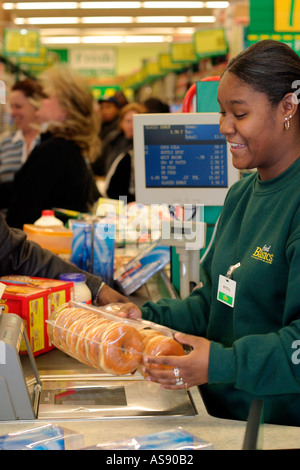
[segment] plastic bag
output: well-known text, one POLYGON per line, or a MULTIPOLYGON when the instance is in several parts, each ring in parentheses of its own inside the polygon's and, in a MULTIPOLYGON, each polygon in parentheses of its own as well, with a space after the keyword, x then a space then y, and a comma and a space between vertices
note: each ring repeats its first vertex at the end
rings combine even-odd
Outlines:
POLYGON ((82 434, 78 434, 68 429, 50 424, 47 424, 42 426, 20 431, 15 433, 10 433, 0 437, 0 450, 68 450, 82 448, 84 444, 82 434))
POLYGON ((113 450, 111 449, 120 450, 213 450, 214 448, 213 444, 205 441, 185 431, 180 427, 169 430, 134 438, 111 442, 101 443, 93 447, 86 448, 85 450, 113 450))
POLYGON ((105 307, 90 307, 84 304, 72 301, 59 307, 50 316, 48 321, 47 330, 50 342, 59 349, 83 363, 89 366, 113 375, 125 375, 140 370, 144 355, 185 355, 184 348, 173 337, 173 330, 144 320, 135 320, 123 318, 115 315, 120 308, 120 304, 111 304, 105 307))

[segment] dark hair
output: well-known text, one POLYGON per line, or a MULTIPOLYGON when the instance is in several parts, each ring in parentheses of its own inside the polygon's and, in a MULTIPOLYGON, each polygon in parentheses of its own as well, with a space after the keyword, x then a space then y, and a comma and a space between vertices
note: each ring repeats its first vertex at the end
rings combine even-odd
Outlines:
POLYGON ((279 103, 286 94, 295 91, 292 87, 293 82, 300 79, 300 58, 289 46, 281 42, 274 40, 262 40, 252 45, 232 59, 230 61, 225 70, 233 73, 243 82, 247 84, 257 91, 267 95, 271 104, 275 105, 279 103))
POLYGON ((151 98, 146 99, 143 104, 144 104, 147 113, 169 113, 169 105, 158 98, 154 97, 149 97, 151 98))
POLYGON ((29 78, 22 80, 15 83, 12 87, 12 91, 21 91, 28 98, 45 98, 46 96, 41 85, 40 86, 39 82, 33 79, 29 78))

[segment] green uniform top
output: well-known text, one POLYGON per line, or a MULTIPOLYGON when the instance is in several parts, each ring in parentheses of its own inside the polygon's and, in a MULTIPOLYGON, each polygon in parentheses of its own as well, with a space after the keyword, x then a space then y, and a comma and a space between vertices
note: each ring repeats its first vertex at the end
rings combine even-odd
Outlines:
POLYGON ((264 416, 265 422, 300 426, 300 158, 293 165, 280 176, 262 183, 256 173, 241 180, 229 189, 220 218, 214 244, 200 268, 200 275, 204 285, 196 290, 183 301, 171 299, 161 300, 156 304, 149 302, 142 307, 143 318, 160 323, 190 334, 206 337, 212 341, 209 362, 209 382, 200 388, 209 413, 220 417, 246 420, 252 398, 264 399, 264 416), (233 272, 232 280, 236 281, 235 303, 233 308, 217 300, 219 274, 225 276, 230 266, 239 262, 241 266, 233 272))

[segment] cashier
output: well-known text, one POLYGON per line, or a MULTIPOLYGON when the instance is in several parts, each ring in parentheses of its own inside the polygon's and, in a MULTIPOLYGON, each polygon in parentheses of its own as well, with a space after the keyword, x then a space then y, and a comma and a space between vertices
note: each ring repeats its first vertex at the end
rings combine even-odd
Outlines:
POLYGON ((300 132, 297 90, 300 74, 300 58, 290 47, 277 41, 265 40, 251 46, 230 61, 219 83, 218 100, 220 107, 220 130, 230 144, 233 164, 238 169, 258 169, 252 175, 242 179, 229 189, 219 221, 212 249, 208 253, 200 270, 203 287, 195 290, 184 300, 166 299, 155 303, 147 302, 140 311, 134 304, 124 305, 122 315, 134 318, 140 317, 169 326, 182 332, 175 335, 178 341, 193 348, 189 354, 179 357, 145 357, 144 371, 151 381, 160 383, 163 388, 177 389, 199 385, 209 414, 223 418, 246 420, 252 399, 258 398, 264 401, 264 421, 270 423, 300 426, 300 171, 300 132), (151 368, 152 364, 167 365, 169 369, 151 368))
MULTIPOLYGON (((18 229, 10 228, 6 223, 2 215, 0 213, 0 277, 9 274, 16 274, 57 279, 61 273, 78 272, 84 272, 71 263, 66 262, 59 257, 46 250, 42 249, 38 244, 27 240, 25 233, 18 229)), ((92 293, 94 303, 101 305, 114 302, 125 302, 127 299, 104 283, 101 278, 84 271, 86 278, 86 282, 92 293)))

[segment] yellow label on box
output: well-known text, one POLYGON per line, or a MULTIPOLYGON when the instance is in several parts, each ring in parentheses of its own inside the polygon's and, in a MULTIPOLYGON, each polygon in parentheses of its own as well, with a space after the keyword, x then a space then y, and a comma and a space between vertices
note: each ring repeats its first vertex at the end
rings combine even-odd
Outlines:
POLYGON ((59 291, 53 292, 52 293, 50 297, 50 303, 51 313, 55 311, 59 306, 65 303, 66 303, 66 292, 64 289, 59 291))
MULTIPOLYGON (((33 352, 39 351, 44 349, 45 345, 44 324, 44 298, 37 298, 29 301, 28 323, 29 321, 29 341, 33 352)), ((19 349, 22 351, 26 351, 25 340, 19 349)))

